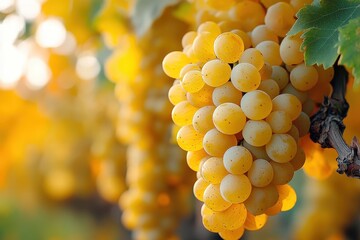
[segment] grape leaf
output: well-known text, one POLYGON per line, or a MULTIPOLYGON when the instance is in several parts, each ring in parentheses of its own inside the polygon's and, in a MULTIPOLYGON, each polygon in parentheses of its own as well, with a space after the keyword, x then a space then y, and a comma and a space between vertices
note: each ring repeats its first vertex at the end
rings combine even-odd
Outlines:
POLYGON ((339 50, 341 55, 340 59, 340 63, 344 65, 348 68, 352 69, 353 74, 355 79, 355 85, 358 86, 360 85, 360 17, 350 21, 350 22, 339 30, 340 33, 339 38, 339 50))
POLYGON ((144 34, 151 26, 156 19, 160 17, 165 8, 169 6, 174 5, 180 1, 181 0, 137 0, 134 7, 134 12, 132 16, 132 22, 135 28, 136 33, 140 36, 144 34))
POLYGON ((305 61, 307 65, 314 65, 312 64, 322 65, 327 68, 333 65, 339 55, 338 53, 339 37, 339 28, 347 24, 352 19, 360 16, 360 0, 343 0, 339 1, 333 0, 323 0, 306 6, 297 13, 297 20, 287 35, 293 35, 304 30, 302 37, 304 40, 301 47, 305 55, 305 61))

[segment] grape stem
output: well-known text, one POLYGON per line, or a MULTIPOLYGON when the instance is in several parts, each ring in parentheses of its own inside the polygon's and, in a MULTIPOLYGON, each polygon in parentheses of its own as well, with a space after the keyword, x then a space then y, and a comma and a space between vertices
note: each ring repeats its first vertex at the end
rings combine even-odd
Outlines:
POLYGON ((338 154, 337 160, 338 166, 337 172, 341 174, 345 173, 348 177, 360 178, 360 146, 356 137, 353 138, 350 147, 343 138, 343 133, 345 126, 342 121, 346 117, 349 105, 345 98, 346 89, 348 74, 344 67, 337 65, 336 64, 334 77, 331 83, 334 91, 330 97, 325 97, 324 100, 319 109, 311 118, 310 137, 312 141, 320 144, 322 148, 334 148, 338 154))

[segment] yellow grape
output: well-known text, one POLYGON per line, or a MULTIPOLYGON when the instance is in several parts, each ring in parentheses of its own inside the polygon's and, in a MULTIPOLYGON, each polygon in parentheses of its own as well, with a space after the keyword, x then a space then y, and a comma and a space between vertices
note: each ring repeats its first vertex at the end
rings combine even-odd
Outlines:
POLYGON ((242 133, 245 141, 251 145, 258 147, 266 145, 270 140, 272 135, 272 131, 270 126, 266 121, 260 120, 248 120, 246 123, 242 133))
POLYGON ((279 66, 272 66, 272 72, 271 79, 275 80, 279 86, 280 90, 284 89, 287 85, 289 81, 289 73, 283 67, 279 66))
POLYGON ((291 83, 288 83, 284 89, 283 88, 282 93, 286 93, 291 94, 295 96, 299 99, 302 104, 308 99, 308 93, 303 91, 300 91, 295 88, 294 87, 291 83))
POLYGON ((181 40, 182 46, 184 48, 189 45, 192 45, 198 33, 194 31, 191 31, 187 32, 182 38, 182 42, 181 40))
POLYGON ((259 25, 255 27, 251 33, 251 36, 252 46, 256 47, 258 44, 264 41, 273 41, 277 43, 279 42, 278 37, 277 35, 266 27, 266 25, 259 25))
POLYGON ((202 177, 198 178, 196 182, 194 183, 193 190, 194 195, 199 201, 203 201, 203 197, 205 190, 209 185, 210 183, 203 179, 204 178, 200 178, 202 177))
POLYGON ((193 93, 197 92, 201 90, 205 84, 204 80, 203 80, 201 72, 198 70, 189 70, 184 76, 181 82, 181 85, 185 91, 192 93, 193 93))
POLYGON ((299 136, 302 137, 306 135, 309 131, 310 127, 310 119, 308 115, 306 113, 302 112, 301 112, 298 118, 293 121, 293 123, 297 128, 299 131, 299 136))
POLYGON ((222 198, 231 203, 241 203, 245 201, 249 196, 251 192, 252 186, 248 178, 248 177, 243 174, 242 175, 238 175, 228 174, 222 180, 220 184, 220 191, 222 198))
POLYGON ((279 197, 277 201, 273 206, 272 206, 266 209, 264 213, 269 216, 273 216, 279 214, 281 211, 282 205, 282 201, 279 197))
POLYGON ((207 21, 201 24, 200 24, 197 30, 198 33, 209 32, 214 35, 218 35, 221 34, 221 30, 219 26, 215 22, 211 21, 207 21))
POLYGON ((169 89, 168 96, 168 97, 170 101, 174 106, 183 101, 187 100, 186 95, 186 93, 180 84, 176 84, 178 85, 174 85, 169 89))
POLYGON ((318 73, 314 66, 307 66, 303 63, 298 65, 290 72, 290 80, 293 86, 297 89, 301 91, 305 91, 309 90, 315 86, 318 81, 318 73))
POLYGON ((220 132, 216 129, 210 129, 205 135, 203 139, 203 147, 206 152, 210 155, 212 156, 223 157, 223 155, 227 149, 233 146, 237 145, 237 140, 235 136, 233 135, 227 135, 220 132))
POLYGON ((243 41, 244 45, 244 49, 246 49, 250 47, 251 45, 251 41, 250 37, 247 33, 243 31, 238 29, 233 29, 235 30, 231 30, 231 32, 237 34, 243 41))
POLYGON ((203 78, 204 82, 208 85, 212 87, 216 87, 220 86, 229 81, 231 74, 231 67, 227 63, 223 61, 218 59, 214 59, 209 61, 205 63, 201 71, 203 78))
POLYGON ((242 97, 241 102, 241 108, 244 113, 246 117, 252 120, 260 120, 266 118, 270 113, 272 109, 272 101, 270 97, 266 92, 259 90, 254 90, 247 93, 242 97))
POLYGON ((280 45, 280 55, 284 63, 288 65, 299 64, 304 61, 304 55, 302 51, 300 51, 300 46, 301 48, 302 41, 300 37, 300 34, 290 36, 286 36, 282 41, 280 45))
POLYGON ((295 206, 297 200, 297 196, 295 191, 290 185, 286 184, 285 185, 281 185, 277 186, 278 194, 279 192, 279 197, 282 201, 282 206, 281 211, 287 211, 291 209, 295 206))
POLYGON ((186 96, 187 96, 187 100, 194 106, 199 108, 205 106, 209 105, 213 105, 212 98, 212 94, 214 90, 214 88, 209 86, 206 83, 201 90, 195 93, 190 93, 188 92, 186 96))
POLYGON ((220 237, 225 240, 237 240, 241 238, 243 236, 244 232, 244 227, 240 227, 240 228, 233 230, 227 230, 219 232, 220 237))
POLYGON ((215 212, 216 217, 224 230, 234 230, 239 228, 243 226, 245 222, 247 215, 247 211, 243 203, 239 203, 237 204, 232 204, 230 207, 223 211, 219 212, 215 212))
POLYGON ((216 128, 221 132, 225 134, 229 134, 229 135, 238 133, 242 130, 246 122, 246 117, 242 110, 240 106, 233 103, 224 103, 218 106, 217 106, 213 114, 213 122, 216 128))
POLYGON ((231 75, 231 82, 233 83, 234 87, 243 92, 248 92, 257 89, 257 88, 260 84, 261 80, 261 76, 259 72, 256 68, 256 67, 251 64, 247 63, 239 63, 239 64, 235 66, 232 70, 231 75))
POLYGON ((287 33, 293 25, 295 21, 295 12, 293 8, 290 4, 284 2, 280 2, 270 6, 267 10, 267 12, 265 18, 265 25, 276 34, 281 37, 285 37, 287 33))
POLYGON ((244 228, 247 230, 251 230, 252 231, 261 229, 266 224, 268 217, 266 214, 263 214, 255 216, 249 212, 248 211, 246 220, 244 224, 244 228))
POLYGON ((170 77, 175 78, 179 78, 180 76, 180 72, 183 67, 191 62, 190 58, 184 53, 179 51, 173 51, 166 55, 163 60, 162 65, 164 72, 170 77))
POLYGON ((298 141, 300 137, 299 136, 299 131, 296 126, 292 125, 291 129, 286 133, 288 134, 294 138, 296 142, 297 141, 298 141))
POLYGON ((257 159, 253 161, 253 163, 250 168, 247 175, 252 185, 256 187, 264 187, 270 184, 273 179, 274 173, 272 166, 269 162, 264 159, 257 159))
POLYGON ((239 2, 229 10, 230 17, 235 21, 239 21, 241 25, 241 29, 247 32, 252 30, 257 26, 264 23, 265 11, 261 5, 260 3, 248 0, 244 0, 244 1, 239 2))
POLYGON ((176 104, 172 111, 172 119, 175 124, 179 126, 184 126, 192 124, 192 120, 195 113, 198 109, 192 105, 187 101, 183 101, 177 104, 176 104))
POLYGON ((227 171, 233 174, 238 174, 238 175, 246 173, 250 168, 252 164, 253 160, 252 156, 249 150, 246 148, 242 146, 233 146, 226 151, 223 157, 223 164, 227 171))
POLYGON ((243 141, 242 144, 244 147, 250 151, 254 159, 262 159, 271 160, 267 154, 265 148, 265 146, 260 147, 256 147, 250 144, 245 141, 243 141))
POLYGON ((194 54, 198 60, 199 59, 202 62, 206 62, 208 61, 216 58, 213 46, 217 35, 213 34, 209 32, 202 32, 197 35, 194 41, 192 46, 193 48, 194 54))
POLYGON ((220 223, 218 216, 217 218, 216 212, 207 207, 204 203, 201 209, 202 215, 202 221, 204 226, 208 231, 217 233, 218 232, 225 230, 222 226, 221 221, 220 223))
POLYGON ((287 183, 290 182, 293 177, 294 173, 294 169, 293 165, 289 162, 283 163, 279 163, 272 161, 270 161, 270 163, 273 169, 274 175, 272 180, 272 184, 277 185, 282 185, 287 183))
POLYGON ((195 151, 188 151, 186 157, 187 163, 190 168, 194 171, 199 171, 199 166, 202 159, 210 156, 202 149, 195 151))
POLYGON ((259 84, 258 90, 261 90, 268 94, 270 97, 272 99, 278 95, 279 95, 280 91, 280 90, 279 86, 275 80, 271 79, 268 79, 261 81, 260 86, 259 84))
POLYGON ((205 0, 205 4, 213 9, 218 10, 227 10, 235 4, 235 0, 222 1, 214 0, 205 0))
POLYGON ((244 203, 248 211, 249 212, 254 215, 259 215, 264 213, 266 209, 272 206, 278 201, 279 195, 277 189, 274 185, 271 184, 264 187, 253 187, 251 193, 249 197, 244 203))
POLYGON ((197 110, 194 115, 192 121, 193 126, 196 131, 206 134, 205 133, 208 131, 214 128, 215 128, 215 126, 213 122, 213 114, 216 108, 215 106, 206 106, 197 110))
POLYGON ((288 162, 293 158, 295 157, 297 150, 297 144, 293 137, 288 134, 273 134, 269 143, 266 144, 266 151, 269 157, 274 161, 279 163, 283 163, 288 162))
POLYGON ((264 42, 260 42, 256 47, 256 49, 258 49, 260 51, 264 58, 264 61, 270 64, 271 65, 280 65, 282 64, 282 60, 280 56, 280 47, 278 43, 273 41, 262 41, 264 42))
POLYGON ((249 48, 245 50, 241 56, 239 62, 242 63, 249 63, 256 67, 257 70, 260 71, 264 64, 264 58, 262 54, 258 49, 254 48, 249 48))
POLYGON ((298 147, 297 150, 297 152, 295 156, 290 162, 292 165, 295 171, 298 170, 304 165, 306 158, 304 150, 300 147, 298 147))
POLYGON ((212 184, 220 184, 221 180, 228 174, 228 172, 225 168, 223 163, 223 159, 218 157, 211 157, 205 161, 201 168, 201 174, 204 179, 208 182, 212 184))
POLYGON ((195 151, 200 150, 203 146, 202 142, 204 137, 204 135, 196 131, 192 126, 193 125, 189 125, 181 127, 177 134, 177 140, 178 144, 183 150, 190 151, 195 151))
POLYGON ((185 75, 188 72, 192 70, 198 70, 200 71, 201 69, 198 64, 192 63, 190 64, 188 64, 183 67, 180 72, 180 78, 182 79, 185 75))
POLYGON ((292 125, 292 121, 289 115, 289 114, 284 111, 274 111, 270 113, 270 114, 266 119, 266 123, 267 121, 270 125, 273 133, 285 133, 289 131, 291 129, 292 125))
POLYGON ((265 62, 263 66, 259 71, 259 72, 261 76, 261 80, 263 80, 270 79, 272 74, 272 66, 268 63, 265 62))
POLYGON ((223 61, 228 63, 232 63, 237 62, 240 58, 240 57, 244 50, 244 45, 243 41, 237 34, 230 32, 226 32, 221 34, 216 38, 216 39, 214 43, 214 50, 217 57, 223 61))
POLYGON ((238 104, 239 106, 242 96, 242 92, 235 88, 233 84, 230 82, 226 82, 226 83, 220 86, 215 88, 212 95, 212 99, 215 106, 218 106, 223 103, 229 103, 227 102, 238 104))
POLYGON ((216 212, 223 211, 229 208, 229 207, 233 204, 223 199, 220 193, 220 185, 209 184, 209 186, 205 189, 203 197, 204 203, 207 207, 216 212))
POLYGON ((302 105, 299 99, 295 96, 294 95, 285 93, 286 94, 281 94, 276 97, 272 100, 273 104, 273 111, 284 111, 288 113, 291 119, 291 120, 295 120, 300 114, 301 113, 302 105))

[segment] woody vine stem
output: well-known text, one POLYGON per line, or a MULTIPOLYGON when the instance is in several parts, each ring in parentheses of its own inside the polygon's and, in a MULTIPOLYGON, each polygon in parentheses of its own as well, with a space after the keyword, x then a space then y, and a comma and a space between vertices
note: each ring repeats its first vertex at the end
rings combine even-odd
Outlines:
POLYGON ((325 97, 320 109, 311 117, 310 138, 315 142, 320 144, 322 148, 334 148, 338 154, 337 160, 338 166, 337 172, 341 174, 345 173, 348 177, 360 178, 360 146, 356 137, 354 137, 349 147, 343 138, 343 133, 345 126, 342 121, 346 117, 349 106, 345 98, 346 89, 348 74, 344 67, 337 65, 334 66, 335 72, 334 77, 331 83, 334 91, 330 97, 325 97))

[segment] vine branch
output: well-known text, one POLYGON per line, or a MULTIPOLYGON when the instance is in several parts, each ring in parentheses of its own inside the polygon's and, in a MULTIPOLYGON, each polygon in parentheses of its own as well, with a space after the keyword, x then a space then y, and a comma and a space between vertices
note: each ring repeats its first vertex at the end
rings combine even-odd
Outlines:
POLYGON ((335 71, 334 77, 331 83, 333 88, 333 92, 330 98, 329 97, 325 97, 320 109, 311 117, 310 138, 315 142, 320 144, 322 148, 334 148, 338 154, 337 160, 338 166, 337 172, 341 174, 345 173, 348 177, 360 178, 360 146, 356 137, 353 138, 350 147, 343 138, 343 133, 345 126, 342 121, 346 117, 349 106, 345 98, 346 89, 348 74, 344 67, 338 65, 334 67, 335 71))

